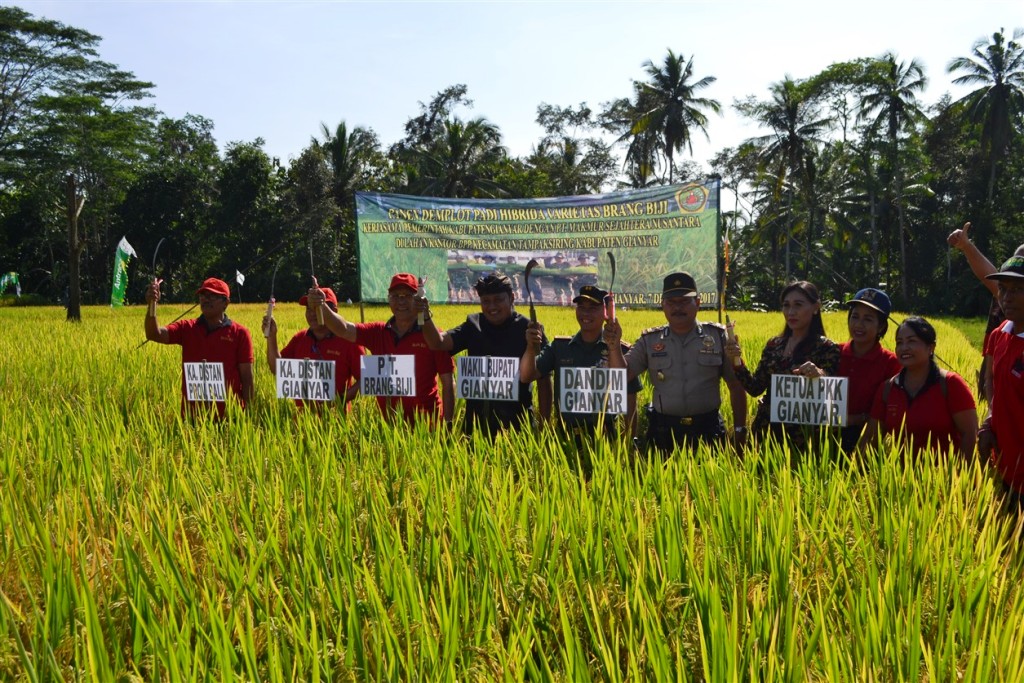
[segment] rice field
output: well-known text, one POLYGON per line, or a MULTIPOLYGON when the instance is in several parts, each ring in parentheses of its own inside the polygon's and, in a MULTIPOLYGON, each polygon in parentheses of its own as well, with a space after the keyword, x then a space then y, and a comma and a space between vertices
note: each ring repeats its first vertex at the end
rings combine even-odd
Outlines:
MULTIPOLYGON (((573 449, 552 432, 506 434, 493 441, 385 424, 370 399, 359 398, 350 414, 304 412, 275 400, 259 325, 264 305, 233 305, 228 312, 255 333, 257 401, 222 424, 182 421, 179 415, 180 351, 142 342, 144 308, 84 309, 82 325, 65 324, 63 308, 0 308, 0 680, 530 681, 1024 681, 1024 603, 1019 525, 999 510, 993 482, 983 466, 940 457, 906 462, 890 446, 853 465, 825 456, 792 466, 784 446, 646 462, 625 441, 596 443, 590 482, 574 474, 573 449)), ((955 327, 936 320, 940 356, 970 381, 979 354, 955 327)), ((782 325, 780 314, 734 314, 749 364, 782 325)), ((659 311, 622 311, 627 340, 663 320, 659 311)), ((574 332, 571 310, 538 308, 549 335, 574 332)), ((300 307, 277 307, 281 344, 304 324, 300 307)), ((471 307, 433 307, 441 326, 457 324, 471 307)), ((845 340, 845 315, 828 313, 825 327, 834 339, 845 340)), ((162 306, 163 324, 186 307, 162 306)), ((367 309, 367 320, 383 319, 384 308, 367 309)))

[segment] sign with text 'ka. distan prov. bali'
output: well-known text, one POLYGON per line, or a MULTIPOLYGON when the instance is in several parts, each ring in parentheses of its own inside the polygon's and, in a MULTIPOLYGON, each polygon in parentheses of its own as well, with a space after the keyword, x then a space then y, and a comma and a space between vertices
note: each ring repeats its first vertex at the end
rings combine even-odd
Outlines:
POLYGON ((607 287, 612 283, 608 251, 616 260, 615 296, 620 305, 659 305, 664 275, 684 269, 694 275, 704 305, 717 306, 719 180, 606 194, 555 198, 505 200, 436 198, 374 193, 356 193, 361 295, 365 302, 385 302, 391 274, 407 271, 425 279, 426 295, 434 302, 475 302, 471 287, 478 279, 492 273, 506 274, 512 280, 519 300, 527 299, 524 269, 532 258, 539 263, 531 272, 530 287, 535 304, 566 303, 581 286, 591 284, 607 287))
POLYGON ((226 397, 226 388, 223 364, 219 362, 184 362, 183 367, 187 402, 224 402, 226 397))

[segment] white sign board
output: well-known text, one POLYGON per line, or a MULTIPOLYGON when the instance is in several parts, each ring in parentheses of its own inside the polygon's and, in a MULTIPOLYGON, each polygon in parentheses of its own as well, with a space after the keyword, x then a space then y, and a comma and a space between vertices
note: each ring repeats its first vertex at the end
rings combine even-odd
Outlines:
POLYGON ((457 356, 458 378, 456 392, 456 397, 460 399, 519 401, 519 357, 457 356))
POLYGON ((413 355, 396 355, 382 354, 361 357, 360 362, 361 368, 360 391, 363 395, 393 397, 411 397, 416 395, 415 378, 415 359, 413 355))
POLYGON ((594 367, 564 367, 560 369, 559 384, 559 408, 562 413, 600 413, 623 414, 627 413, 626 370, 594 367))
POLYGON ((226 398, 226 393, 223 364, 218 362, 185 362, 183 367, 186 389, 186 399, 191 402, 224 402, 226 398))
POLYGON ((770 422, 827 426, 846 426, 848 405, 849 379, 845 377, 830 377, 810 378, 794 375, 771 375, 771 389, 770 422))
POLYGON ((334 361, 277 358, 276 372, 277 397, 283 399, 313 401, 333 401, 335 397, 336 383, 335 377, 336 365, 334 361))

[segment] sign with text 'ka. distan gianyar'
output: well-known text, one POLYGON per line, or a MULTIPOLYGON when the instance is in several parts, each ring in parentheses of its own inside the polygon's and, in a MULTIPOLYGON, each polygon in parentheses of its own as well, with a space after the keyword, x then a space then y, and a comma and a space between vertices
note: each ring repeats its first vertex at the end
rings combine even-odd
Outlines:
POLYGON ((540 304, 568 304, 582 285, 593 284, 606 288, 613 285, 609 251, 616 260, 614 291, 619 305, 659 305, 664 275, 684 269, 694 275, 704 305, 717 306, 719 180, 599 195, 521 200, 451 199, 372 193, 356 193, 361 297, 368 302, 385 302, 390 276, 405 271, 424 278, 427 297, 436 302, 475 302, 472 284, 489 273, 501 273, 511 277, 519 301, 527 299, 525 267, 532 258, 538 262, 529 281, 533 302, 540 304))

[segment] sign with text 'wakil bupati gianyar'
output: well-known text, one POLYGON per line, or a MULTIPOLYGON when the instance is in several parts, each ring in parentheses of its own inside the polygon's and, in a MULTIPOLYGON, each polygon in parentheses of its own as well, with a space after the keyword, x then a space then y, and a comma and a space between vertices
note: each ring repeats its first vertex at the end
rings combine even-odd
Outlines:
POLYGON ((660 303, 663 276, 683 269, 694 275, 704 305, 717 306, 719 180, 599 195, 522 200, 452 199, 373 193, 356 193, 361 295, 364 301, 384 303, 391 274, 407 271, 425 279, 426 294, 433 302, 476 302, 472 284, 490 273, 503 273, 511 279, 519 301, 528 299, 525 267, 531 259, 538 261, 528 282, 533 301, 539 304, 568 304, 582 285, 595 284, 608 289, 612 284, 611 252, 616 262, 614 289, 618 305, 655 305, 660 303))

